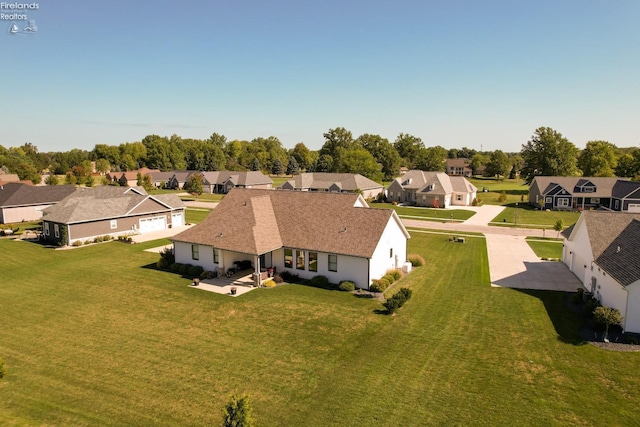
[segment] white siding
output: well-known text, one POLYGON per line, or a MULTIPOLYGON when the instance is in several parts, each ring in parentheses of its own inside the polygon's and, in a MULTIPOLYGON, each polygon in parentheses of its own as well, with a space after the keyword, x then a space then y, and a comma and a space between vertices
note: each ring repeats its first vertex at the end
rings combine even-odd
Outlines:
POLYGON ((624 330, 627 332, 640 333, 640 281, 637 281, 627 286, 628 297, 626 315, 623 320, 624 324, 624 330))
POLYGON ((591 283, 592 278, 596 278, 596 287, 594 295, 600 302, 604 306, 611 307, 619 310, 622 317, 626 316, 627 302, 627 290, 610 276, 606 274, 603 270, 596 265, 594 265, 593 271, 590 271, 589 282, 591 283))
POLYGON ((563 257, 563 261, 569 268, 583 283, 586 289, 590 291, 591 274, 591 265, 593 258, 587 228, 581 216, 576 224, 571 236, 571 240, 565 239, 564 244, 563 257))
POLYGON ((370 265, 370 280, 381 278, 389 270, 402 267, 402 265, 406 260, 406 252, 407 240, 402 230, 393 217, 391 217, 382 235, 374 252, 370 265), (391 249, 393 249, 393 255, 391 256, 391 249))
POLYGON ((2 221, 4 223, 15 223, 25 221, 33 221, 37 220, 42 219, 42 210, 52 205, 39 205, 37 206, 28 206, 18 207, 4 208, 3 211, 4 211, 2 221))

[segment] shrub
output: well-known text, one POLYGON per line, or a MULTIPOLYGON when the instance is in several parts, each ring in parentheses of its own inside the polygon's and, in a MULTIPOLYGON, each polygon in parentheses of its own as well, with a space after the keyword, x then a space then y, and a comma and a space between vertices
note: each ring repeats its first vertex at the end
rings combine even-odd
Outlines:
POLYGON ((393 276, 395 281, 399 280, 402 276, 402 274, 400 270, 390 270, 386 272, 386 275, 390 275, 393 276))
POLYGON ((355 285, 353 282, 349 281, 343 281, 339 284, 339 288, 341 291, 350 292, 351 292, 355 290, 355 285))
POLYGON ((478 204, 478 199, 476 198, 474 198, 472 202, 472 206, 477 206, 478 204))
POLYGON ((6 371, 7 373, 5 366, 4 361, 0 356, 0 379, 1 379, 6 376, 6 371))
POLYGON ((173 263, 169 265, 169 270, 174 273, 178 273, 179 272, 181 267, 182 267, 182 264, 178 263, 173 263))
POLYGON ((620 312, 616 309, 609 307, 599 306, 593 311, 594 319, 597 323, 605 325, 605 329, 604 340, 607 341, 608 339, 608 330, 610 325, 616 325, 620 323, 622 319, 620 312))
POLYGON ((503 203, 507 201, 507 196, 505 191, 503 190, 500 194, 500 195, 498 199, 499 202, 503 203))
POLYGON ((189 267, 187 272, 190 277, 200 277, 204 270, 203 267, 199 266, 193 266, 189 267))
POLYGON ((179 269, 179 273, 182 275, 186 275, 193 266, 190 264, 182 264, 179 269))
POLYGON ((272 279, 276 284, 279 284, 283 283, 284 280, 283 279, 280 275, 274 275, 272 279))
POLYGON ((424 259, 421 255, 417 254, 411 254, 407 256, 407 261, 411 262, 411 263, 413 267, 417 267, 421 266, 425 264, 425 260, 424 259))
POLYGON ((574 304, 578 304, 583 302, 583 299, 584 289, 581 287, 577 289, 577 292, 572 295, 571 300, 574 304))
POLYGON ((223 420, 222 427, 252 427, 254 424, 251 414, 252 410, 249 401, 249 397, 245 395, 241 397, 233 396, 230 402, 226 406, 223 412, 223 420))
POLYGON ((167 260, 161 257, 157 262, 156 265, 158 269, 163 270, 167 269, 168 268, 170 264, 167 261, 167 260))
POLYGON ((325 288, 329 285, 329 281, 327 277, 322 275, 317 275, 312 278, 309 282, 312 286, 318 287, 325 288))
POLYGON ((166 260, 168 265, 175 263, 175 256, 173 250, 173 248, 166 248, 162 250, 159 253, 161 257, 162 258, 166 260))
POLYGON ((405 303, 407 301, 411 298, 412 292, 409 288, 402 288, 389 299, 384 302, 383 305, 387 310, 391 314, 395 313, 398 309, 402 307, 405 303))
POLYGON ((263 284, 264 287, 271 288, 276 286, 276 282, 272 279, 268 279, 270 280, 266 280, 263 284))
POLYGON ((371 283, 370 289, 374 292, 384 292, 388 287, 390 283, 386 280, 386 279, 382 278, 380 279, 376 279, 372 280, 372 285, 371 283))
POLYGON ((388 281, 390 283, 388 284, 393 284, 395 281, 396 280, 394 276, 390 274, 385 274, 382 278, 388 281))
POLYGON ((294 275, 288 271, 285 270, 280 274, 282 279, 287 282, 292 282, 293 280, 294 275))
POLYGON ((585 302, 584 307, 585 314, 589 317, 593 317, 594 311, 595 309, 601 305, 600 302, 593 298, 590 298, 585 302))
POLYGON ((79 240, 77 240, 72 243, 72 246, 77 247, 81 246, 83 245, 83 241, 79 240))
POLYGON ((88 245, 92 243, 92 241, 90 240, 85 240, 84 243, 86 245, 88 245))

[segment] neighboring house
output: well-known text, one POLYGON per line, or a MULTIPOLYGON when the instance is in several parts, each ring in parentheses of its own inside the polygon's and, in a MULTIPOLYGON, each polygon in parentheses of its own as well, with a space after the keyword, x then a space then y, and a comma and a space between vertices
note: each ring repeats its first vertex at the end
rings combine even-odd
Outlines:
POLYGON ((446 159, 445 164, 445 174, 452 176, 457 176, 472 177, 472 170, 469 165, 470 161, 464 158, 458 158, 454 159, 446 159))
POLYGON ((111 172, 106 175, 107 179, 112 182, 117 182, 121 186, 134 187, 138 185, 138 173, 142 177, 148 174, 151 175, 155 173, 159 173, 160 171, 156 169, 151 169, 144 167, 139 169, 125 172, 111 172))
POLYGON ((20 182, 20 180, 17 174, 10 174, 0 173, 0 185, 1 185, 13 182, 20 182))
POLYGON ((594 297, 600 301, 602 305, 618 309, 623 317, 622 326, 626 332, 640 333, 640 213, 584 211, 574 226, 564 231, 563 261, 582 282, 586 290, 592 293, 594 297))
POLYGON ((165 188, 170 180, 174 175, 175 171, 162 172, 158 172, 152 171, 154 172, 148 172, 151 178, 151 182, 154 187, 159 188, 165 188))
POLYGON ((386 189, 387 201, 426 207, 434 207, 445 208, 451 205, 468 206, 472 205, 477 193, 477 188, 462 176, 450 176, 442 172, 431 172, 419 170, 411 170, 401 177, 395 179, 386 189))
POLYGON ((127 187, 101 186, 94 188, 80 188, 74 193, 63 199, 57 204, 48 208, 43 211, 43 234, 45 239, 67 245, 77 240, 84 240, 106 235, 142 234, 167 228, 185 225, 185 205, 175 194, 169 194, 152 196, 147 194, 142 187, 127 187))
POLYGON ((188 170, 186 171, 174 171, 172 176, 166 184, 166 187, 172 189, 183 189, 185 184, 188 180, 191 175, 199 171, 188 170))
POLYGON ((402 166, 404 167, 400 167, 399 171, 400 175, 401 176, 405 174, 409 171, 409 168, 402 166))
POLYGON ((0 223, 11 223, 27 221, 36 221, 42 219, 42 210, 55 204, 75 191, 75 187, 71 185, 51 186, 34 186, 31 184, 26 184, 13 182, 0 185, 0 223))
POLYGON ((204 193, 228 193, 231 189, 236 187, 243 188, 271 189, 273 185, 273 180, 259 171, 238 172, 236 171, 212 171, 210 172, 200 172, 203 178, 202 183, 204 193))
POLYGON ((529 203, 543 209, 562 210, 585 210, 603 208, 618 211, 640 212, 640 182, 632 182, 624 179, 609 177, 575 177, 535 176, 529 187, 529 203))
POLYGON ((359 192, 366 199, 374 198, 384 191, 382 185, 359 174, 343 173, 329 173, 315 172, 313 173, 302 173, 289 180, 280 186, 281 189, 320 192, 359 192))
POLYGON ((231 190, 203 222, 173 237, 176 262, 201 266, 208 271, 226 271, 234 266, 235 262, 248 261, 254 268, 254 281, 258 279, 266 269, 275 268, 276 273, 287 271, 307 280, 318 275, 326 276, 332 284, 348 280, 355 283, 357 287, 367 289, 372 280, 382 277, 387 270, 401 268, 406 261, 406 248, 409 235, 394 210, 370 208, 362 196, 355 193, 342 193, 262 190, 236 188, 231 190))

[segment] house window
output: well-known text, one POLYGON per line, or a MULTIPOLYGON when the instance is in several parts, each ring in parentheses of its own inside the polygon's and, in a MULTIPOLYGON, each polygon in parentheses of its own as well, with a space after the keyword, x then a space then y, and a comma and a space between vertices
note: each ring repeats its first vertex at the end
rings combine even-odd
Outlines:
POLYGON ((592 197, 590 201, 593 204, 599 204, 600 202, 600 198, 594 198, 592 197))
POLYGON ((49 224, 50 223, 46 222, 44 224, 44 234, 47 236, 51 235, 50 234, 49 224))
POLYGON ((389 197, 392 198, 393 198, 393 194, 394 195, 392 191, 389 191, 389 197))
POLYGON ((568 207, 569 205, 569 199, 565 198, 559 198, 558 201, 558 206, 561 207, 568 207))
POLYGON ((614 209, 618 210, 620 206, 619 201, 620 200, 615 200, 614 207, 614 209))
POLYGON ((308 255, 308 267, 309 271, 316 272, 317 272, 317 264, 318 256, 317 252, 309 252, 308 255))
POLYGON ((328 270, 332 272, 337 272, 337 255, 333 254, 329 254, 328 257, 328 270))
POLYGON ((60 236, 59 226, 58 224, 54 224, 54 236, 57 238, 61 237, 60 236))
POLYGON ((118 220, 114 219, 110 221, 110 228, 112 229, 116 229, 117 227, 117 221, 118 220))
POLYGON ((393 256, 393 248, 390 248, 390 258, 394 257, 393 256))
POLYGON ((215 264, 219 264, 219 250, 215 248, 213 248, 213 261, 215 264))
POLYGON ((304 251, 300 250, 296 250, 296 269, 303 270, 305 269, 305 256, 304 251))
POLYGON ((462 201, 462 197, 463 198, 461 194, 460 194, 456 195, 457 202, 458 201, 462 201))
POLYGON ((546 197, 545 202, 547 204, 551 204, 552 202, 552 197, 546 197))
POLYGON ((285 268, 293 268, 293 250, 291 249, 284 249, 284 264, 285 268))
POLYGON ((192 259, 194 260, 198 260, 199 258, 199 245, 191 245, 192 255, 192 259))

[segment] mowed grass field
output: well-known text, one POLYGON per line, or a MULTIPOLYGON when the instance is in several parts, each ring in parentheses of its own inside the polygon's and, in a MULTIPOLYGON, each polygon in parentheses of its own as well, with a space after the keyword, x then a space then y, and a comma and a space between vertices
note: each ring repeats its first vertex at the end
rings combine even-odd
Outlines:
POLYGON ((546 239, 544 240, 536 238, 526 238, 527 243, 536 254, 539 258, 551 258, 560 259, 562 258, 563 242, 562 240, 558 240, 546 239))
POLYGON ((388 203, 372 203, 369 205, 373 208, 383 208, 394 209, 398 215, 402 218, 433 221, 438 222, 447 222, 453 219, 455 221, 464 221, 475 215, 474 211, 459 209, 437 209, 421 207, 399 206, 388 203))
POLYGON ((488 178, 467 178, 478 190, 477 197, 481 200, 483 204, 504 205, 519 202, 528 201, 528 194, 529 186, 521 179, 509 179, 499 180, 488 178), (503 190, 508 199, 503 202, 499 200, 503 190), (482 191, 486 186, 487 192, 482 191))
POLYGON ((57 252, 32 243, 0 239, 3 263, 0 285, 0 353, 9 374, 0 381, 0 425, 220 425, 222 408, 233 393, 248 393, 260 426, 513 425, 639 425, 640 384, 635 373, 640 365, 640 354, 611 352, 580 343, 578 318, 564 307, 563 293, 510 290, 490 287, 485 239, 469 237, 464 245, 448 242, 447 236, 413 233, 409 251, 422 254, 428 263, 398 283, 413 289, 413 297, 395 317, 381 314, 381 303, 344 293, 296 285, 254 290, 236 299, 188 287, 190 280, 151 268, 158 256, 142 250, 159 242, 131 245, 113 242, 57 252))
POLYGON ((548 237, 557 237, 557 232, 553 231, 553 227, 558 220, 562 220, 565 228, 576 223, 580 215, 580 212, 538 210, 526 204, 521 204, 516 208, 514 204, 508 206, 496 217, 492 221, 492 225, 526 228, 544 228, 551 231, 548 237))

